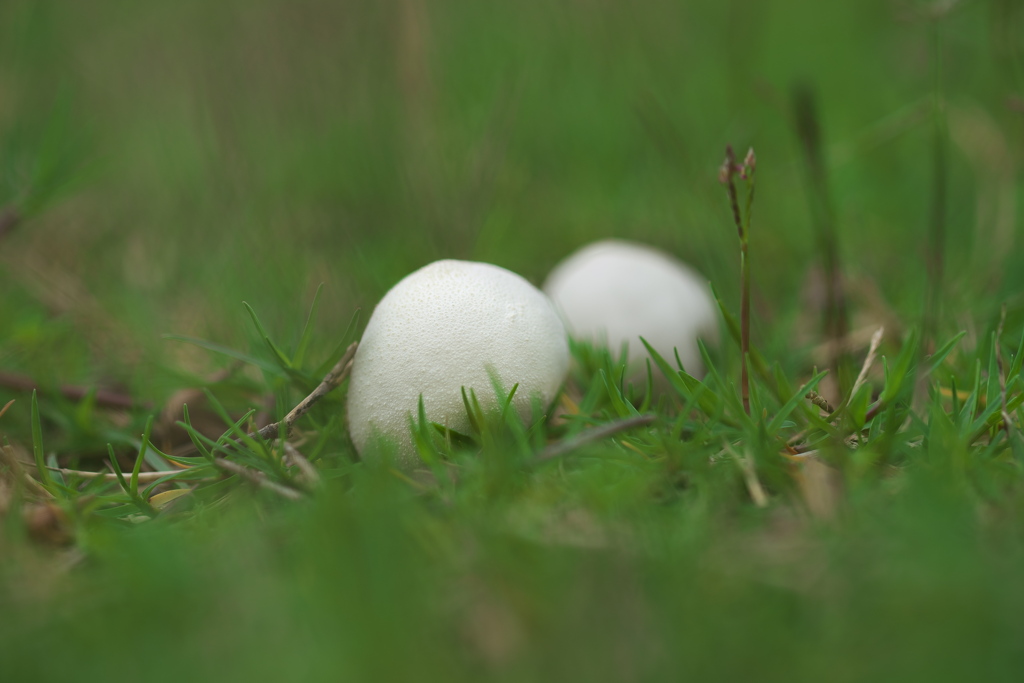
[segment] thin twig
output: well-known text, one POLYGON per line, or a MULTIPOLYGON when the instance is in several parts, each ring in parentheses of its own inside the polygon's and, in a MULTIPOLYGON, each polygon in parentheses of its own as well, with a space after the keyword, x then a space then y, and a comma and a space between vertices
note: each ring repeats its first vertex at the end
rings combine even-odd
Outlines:
MULTIPOLYGON (((286 435, 291 433, 292 425, 318 401, 342 383, 351 371, 352 362, 358 342, 353 342, 346 350, 342 357, 316 388, 294 408, 281 421, 268 425, 257 431, 250 432, 247 436, 251 438, 271 439, 279 437, 282 424, 285 428, 286 435)), ((224 459, 219 458, 212 463, 221 469, 238 474, 259 485, 276 491, 283 496, 293 499, 301 498, 302 494, 295 490, 272 482, 259 472, 224 459), (289 493, 284 493, 278 489, 283 489, 289 493), (239 472, 237 468, 244 470, 239 472)), ((231 440, 226 444, 217 448, 227 452, 232 446, 240 448, 241 444, 238 440, 231 440)), ((194 446, 177 457, 197 451, 194 446)), ((298 460, 294 460, 301 470, 306 471, 298 460)))
POLYGON ((296 501, 304 498, 303 494, 297 490, 280 484, 271 480, 262 472, 225 459, 218 459, 213 462, 220 469, 238 475, 256 486, 264 488, 290 500, 296 501))
POLYGON ((809 350, 808 354, 815 363, 822 364, 830 364, 837 354, 842 353, 850 354, 863 348, 867 348, 873 335, 878 330, 872 325, 868 327, 862 327, 848 332, 845 337, 838 342, 839 349, 833 341, 826 341, 818 344, 809 350))
MULTIPOLYGON (((884 332, 884 327, 880 327, 872 336, 868 352, 859 374, 850 392, 839 406, 833 410, 827 403, 823 406, 812 398, 813 391, 806 397, 831 415, 830 421, 835 422, 849 405, 856 393, 866 380, 869 371, 875 360, 884 332)), ((804 430, 787 440, 787 445, 792 446, 805 438, 810 430, 804 430)), ((865 418, 866 422, 876 415, 881 409, 880 403, 875 403, 869 410, 865 418)), ((819 396, 818 398, 825 401, 819 396)))
POLYGON ((742 456, 735 452, 729 443, 723 442, 724 448, 737 462, 743 474, 745 483, 751 498, 757 507, 763 508, 768 505, 768 497, 757 475, 756 470, 751 459, 747 456, 742 456))
MULTIPOLYGON (((346 350, 342 357, 314 390, 288 413, 283 420, 266 426, 247 435, 254 438, 271 439, 280 435, 282 425, 286 436, 290 434, 293 424, 322 398, 341 384, 351 371, 352 363, 358 343, 354 341, 346 350)), ((304 497, 303 493, 296 489, 274 482, 261 472, 224 458, 218 458, 212 462, 218 468, 238 475, 255 485, 274 492, 290 500, 299 500, 304 497)), ((292 459, 305 473, 301 460, 312 469, 312 465, 293 448, 292 459), (294 458, 297 453, 299 458, 294 458)))
MULTIPOLYGON (((74 476, 86 479, 102 479, 106 481, 119 481, 118 474, 111 472, 106 472, 81 470, 53 467, 47 467, 48 470, 59 473, 65 476, 74 476)), ((187 473, 192 468, 164 471, 142 472, 138 473, 138 483, 151 483, 158 480, 163 477, 171 475, 177 475, 178 480, 200 479, 209 478, 209 474, 197 477, 190 477, 187 473)))
MULTIPOLYGON (((869 349, 864 362, 856 380, 850 392, 844 400, 840 407, 844 409, 852 402, 858 391, 866 381, 868 373, 873 364, 884 333, 884 327, 879 327, 872 337, 869 349)), ((859 439, 858 433, 854 433, 851 437, 855 441, 859 439)))
POLYGON ((288 459, 293 464, 298 467, 307 484, 314 486, 319 485, 321 481, 320 474, 316 468, 298 449, 288 442, 284 442, 283 448, 288 459))
MULTIPOLYGON (((278 484, 270 480, 261 472, 222 458, 217 458, 211 463, 220 470, 236 474, 257 485, 274 491, 292 500, 297 500, 303 498, 301 492, 286 486, 278 484)), ((142 484, 154 482, 166 476, 176 475, 175 480, 180 481, 209 479, 211 474, 192 476, 188 474, 189 470, 177 469, 168 471, 142 472, 138 473, 138 483, 142 484)), ((102 479, 106 481, 119 481, 117 473, 107 472, 87 471, 53 467, 48 467, 50 471, 57 472, 65 476, 75 476, 85 479, 102 479)))
POLYGON ((567 454, 587 444, 600 440, 617 433, 650 424, 656 420, 657 416, 653 414, 644 414, 619 420, 597 427, 586 430, 573 438, 552 444, 545 448, 535 459, 536 463, 553 459, 567 454))
POLYGON ((869 371, 875 360, 884 332, 884 327, 880 327, 872 336, 869 349, 862 367, 850 392, 847 401, 852 400, 853 397, 865 382, 869 371))
MULTIPOLYGON (((278 423, 271 424, 256 432, 249 434, 250 437, 259 436, 266 439, 278 434, 283 423, 288 434, 296 420, 304 414, 320 399, 343 382, 350 371, 357 343, 353 342, 348 348, 343 356, 317 387, 278 423)), ((218 469, 238 475, 258 486, 265 488, 291 500, 299 500, 304 496, 300 491, 277 483, 269 479, 264 473, 223 458, 217 458, 211 462, 218 469)), ((310 482, 314 484, 320 479, 314 467, 295 449, 285 444, 285 451, 310 482)), ((87 471, 51 467, 50 470, 66 475, 93 479, 98 477, 110 482, 119 479, 115 473, 87 471)), ((139 483, 150 483, 166 476, 177 475, 177 480, 189 479, 188 470, 141 472, 137 475, 139 483)))
POLYGON ((280 432, 280 428, 283 424, 285 428, 285 436, 289 435, 295 422, 323 397, 342 383, 351 371, 352 361, 357 348, 358 342, 353 342, 346 350, 342 357, 316 388, 287 414, 283 420, 267 425, 256 432, 250 433, 250 437, 258 436, 264 439, 276 438, 280 432))

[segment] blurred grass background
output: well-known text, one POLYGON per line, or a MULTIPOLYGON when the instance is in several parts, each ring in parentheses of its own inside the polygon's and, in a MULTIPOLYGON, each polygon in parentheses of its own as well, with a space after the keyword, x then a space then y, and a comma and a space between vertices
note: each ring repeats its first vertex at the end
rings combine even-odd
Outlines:
MULTIPOLYGON (((246 350, 252 337, 241 300, 251 303, 276 339, 295 339, 318 284, 326 283, 314 354, 331 350, 357 307, 365 313, 399 277, 439 257, 492 261, 540 283, 554 263, 587 241, 615 235, 663 246, 704 272, 733 309, 738 301, 736 238, 717 173, 726 143, 758 151, 758 191, 752 234, 756 343, 793 373, 809 371, 806 313, 819 260, 791 103, 794 86, 810 87, 817 96, 839 240, 860 324, 911 325, 921 318, 937 127, 948 155, 945 331, 991 329, 1002 301, 1010 302, 1008 333, 1019 337, 1024 310, 1018 204, 1024 119, 1021 54, 1024 13, 1015 0, 924 2, 894 0, 669 2, 432 0, 92 2, 6 1, 0 5, 0 204, 23 218, 0 242, 0 368, 47 382, 117 387, 155 405, 224 361, 160 336, 181 333, 246 350)), ((72 582, 53 578, 53 559, 10 542, 0 602, 0 669, 7 679, 175 680, 194 672, 211 680, 653 680, 686 674, 696 680, 964 680, 1020 680, 1023 636, 1019 502, 985 548, 977 548, 977 510, 927 477, 898 503, 876 482, 850 494, 857 512, 839 537, 823 532, 811 550, 763 531, 783 522, 738 509, 729 489, 677 508, 651 510, 645 483, 598 470, 573 495, 630 523, 630 541, 651 553, 553 547, 520 538, 479 508, 448 510, 428 519, 407 490, 368 478, 353 498, 328 500, 253 523, 256 506, 219 521, 86 540, 98 561, 72 582)), ((1 423, 10 433, 27 434, 28 415, 22 399, 1 423)))
MULTIPOLYGON (((941 93, 948 105, 949 153, 949 296, 1017 292, 1022 281, 1013 262, 1021 114, 1006 104, 1017 88, 1020 12, 1007 0, 958 4, 938 21, 927 19, 931 4, 910 2, 646 3, 640 8, 604 2, 402 2, 180 2, 171 7, 111 2, 73 8, 46 2, 5 2, 2 19, 0 123, 4 203, 17 202, 31 191, 38 162, 58 167, 46 177, 67 190, 4 241, 5 325, 17 324, 32 299, 84 316, 83 298, 110 334, 94 346, 119 345, 150 365, 144 373, 95 347, 92 364, 60 359, 62 375, 105 371, 156 397, 166 388, 156 376, 170 350, 159 334, 173 331, 238 344, 246 326, 240 300, 248 300, 279 335, 292 334, 320 281, 327 284, 323 339, 339 332, 356 306, 368 309, 402 275, 438 257, 490 260, 539 282, 554 263, 580 244, 604 236, 630 237, 664 246, 704 271, 729 301, 737 299, 735 242, 716 172, 726 142, 757 148, 761 171, 752 246, 764 344, 791 334, 785 322, 816 253, 789 97, 794 84, 809 84, 818 94, 844 259, 904 318, 920 315, 925 237, 931 203, 931 103, 936 94, 933 32, 940 34, 941 93)), ((45 373, 55 355, 7 345, 8 363, 45 373)), ((80 328, 79 346, 102 333, 80 328)))

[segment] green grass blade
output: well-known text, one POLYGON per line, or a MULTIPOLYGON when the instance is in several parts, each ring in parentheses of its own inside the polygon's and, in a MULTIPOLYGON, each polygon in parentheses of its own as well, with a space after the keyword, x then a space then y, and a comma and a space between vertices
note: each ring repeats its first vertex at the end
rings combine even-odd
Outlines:
POLYGON ((943 362, 954 349, 961 339, 966 335, 966 331, 961 331, 928 358, 928 366, 926 372, 930 374, 940 367, 943 362))
POLYGON ((317 369, 315 373, 316 377, 321 378, 334 367, 344 354, 348 347, 354 339, 359 326, 361 311, 357 308, 352 316, 340 341, 333 351, 327 358, 317 369))
POLYGON ((654 393, 653 372, 650 358, 645 358, 645 381, 643 398, 641 402, 641 406, 638 409, 640 413, 645 413, 649 411, 654 398, 654 393))
POLYGON ((986 381, 986 406, 1001 405, 1001 389, 999 376, 998 359, 998 340, 994 331, 990 340, 990 350, 986 381))
POLYGON ((320 283, 315 293, 295 352, 293 358, 293 362, 296 367, 302 367, 303 361, 310 342, 313 335, 314 323, 318 309, 321 294, 324 287, 324 283, 320 283))
POLYGON ((163 339, 187 343, 204 349, 257 367, 271 375, 278 375, 282 373, 278 365, 264 360, 215 343, 204 340, 181 335, 164 334, 163 339))
POLYGON ((31 399, 31 426, 33 455, 40 479, 41 485, 47 490, 55 494, 56 488, 53 479, 45 461, 40 414, 38 404, 37 391, 33 388, 31 399))
POLYGON ((461 388, 461 393, 467 416, 469 420, 472 430, 479 435, 482 429, 479 419, 467 395, 466 389, 463 385, 461 388))
MULTIPOLYGON (((731 313, 718 295, 712 283, 711 285, 712 295, 716 302, 730 336, 736 344, 737 349, 742 348, 742 336, 740 323, 731 313)), ((767 363, 764 357, 754 345, 750 343, 749 348, 750 357, 752 362, 751 367, 757 374, 767 381, 771 379, 771 374, 767 363)), ((777 392, 775 396, 781 400, 781 395, 777 392)))
POLYGON ((610 380, 604 369, 598 371, 605 387, 613 408, 617 416, 621 418, 639 415, 635 408, 625 400, 618 386, 610 380))
POLYGON ((519 383, 515 383, 503 401, 500 414, 502 422, 506 421, 508 415, 508 411, 518 390, 520 385, 519 383))
POLYGON ((203 465, 205 466, 187 468, 160 478, 151 483, 142 493, 142 498, 148 500, 157 486, 171 482, 182 480, 186 480, 191 481, 203 479, 217 477, 221 476, 221 471, 212 466, 203 465))
POLYGON ((822 380, 828 373, 828 371, 821 371, 815 375, 789 398, 789 399, 767 425, 767 433, 772 436, 779 430, 782 424, 797 406, 804 400, 808 392, 813 391, 822 380))
POLYGON ((294 370, 293 364, 281 350, 273 343, 252 307, 248 303, 243 301, 243 305, 249 314, 259 334, 267 347, 270 351, 272 356, 276 359, 282 370, 287 371, 294 370))
POLYGON ((132 491, 138 492, 138 478, 149 444, 154 420, 152 415, 147 421, 142 438, 142 444, 134 464, 130 483, 132 491))
POLYGON ((959 421, 962 431, 966 431, 970 429, 970 425, 974 422, 975 414, 979 399, 981 383, 981 363, 980 359, 976 359, 975 366, 974 378, 971 391, 961 410, 959 417, 959 421))
MULTIPOLYGON (((191 424, 191 420, 188 416, 188 409, 187 405, 182 405, 181 409, 183 420, 178 421, 177 425, 186 431, 189 440, 196 446, 196 450, 202 454, 204 460, 212 460, 213 456, 207 449, 200 438, 200 434, 191 424)), ((168 460, 176 462, 180 462, 176 456, 168 456, 168 460)))
POLYGON ((892 368, 888 370, 885 386, 879 398, 883 403, 887 403, 898 397, 912 368, 914 360, 918 353, 919 335, 917 330, 913 329, 908 336, 907 340, 902 347, 892 368))
POLYGON ((113 449, 112 445, 108 443, 107 446, 109 459, 113 470, 121 487, 129 497, 133 497, 132 490, 121 469, 120 464, 113 449))
POLYGON ((417 410, 418 420, 409 415, 410 427, 415 447, 422 461, 432 467, 440 463, 441 457, 434 442, 432 434, 431 423, 427 420, 423 398, 421 393, 418 402, 417 410))
POLYGON ((1017 351, 1011 362, 1006 378, 1007 384, 1015 378, 1020 375, 1022 366, 1024 362, 1024 334, 1022 334, 1021 340, 1018 346, 1017 351))
MULTIPOLYGON (((662 373, 681 397, 687 402, 694 398, 694 384, 701 385, 702 383, 680 371, 675 370, 642 336, 641 341, 647 349, 649 354, 662 373), (692 381, 688 381, 685 377, 692 381)), ((697 403, 703 412, 709 415, 716 414, 721 403, 720 397, 705 386, 697 403)))

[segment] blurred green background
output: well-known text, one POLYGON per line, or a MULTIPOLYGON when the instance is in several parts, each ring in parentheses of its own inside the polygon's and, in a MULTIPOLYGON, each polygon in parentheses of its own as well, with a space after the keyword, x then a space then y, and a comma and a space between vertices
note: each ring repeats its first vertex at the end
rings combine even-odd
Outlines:
MULTIPOLYGON (((717 173, 727 143, 756 149, 759 166, 752 238, 756 342, 791 372, 807 372, 819 323, 808 324, 820 259, 791 99, 795 86, 815 92, 839 245, 851 286, 855 329, 914 324, 922 314, 928 234, 938 200, 947 219, 943 331, 968 330, 967 349, 1010 302, 1009 335, 1019 335, 1024 308, 1018 204, 1024 123, 1023 10, 1016 0, 925 2, 909 0, 732 0, 621 2, 606 0, 255 0, 73 3, 9 0, 0 3, 0 204, 21 219, 0 241, 0 368, 48 383, 101 384, 156 404, 225 361, 161 335, 191 335, 245 350, 253 338, 242 301, 251 303, 275 339, 296 339, 317 286, 325 283, 314 356, 331 350, 357 307, 365 312, 401 277, 435 258, 493 261, 539 283, 558 260, 588 241, 613 235, 658 244, 703 271, 734 310, 739 292, 736 233, 717 173), (949 181, 937 201, 934 178, 936 148, 945 152, 949 181)), ((729 483, 707 489, 682 508, 652 505, 647 478, 598 469, 537 495, 546 503, 565 495, 629 525, 627 550, 568 547, 506 528, 522 511, 471 502, 429 514, 402 484, 366 478, 354 493, 285 512, 241 503, 226 517, 88 540, 90 558, 70 582, 50 555, 7 541, 0 601, 0 674, 6 680, 464 680, 1022 680, 1024 640, 1020 506, 1015 497, 997 532, 970 501, 925 476, 897 501, 883 484, 851 492, 856 509, 843 533, 789 534, 786 520, 738 508, 729 483)), ((29 419, 22 399, 0 427, 24 435, 29 419)))
POLYGON ((326 282, 322 338, 340 333, 356 306, 368 311, 387 288, 409 271, 442 256, 492 261, 540 282, 553 264, 586 241, 609 235, 660 244, 703 271, 731 304, 738 298, 735 233, 716 173, 726 143, 758 151, 759 179, 752 241, 760 335, 764 345, 793 336, 788 321, 817 253, 791 106, 791 89, 800 83, 816 91, 842 252, 850 270, 902 318, 920 315, 925 239, 930 212, 934 102, 941 97, 948 117, 948 296, 966 298, 1020 290, 1015 207, 1023 116, 1007 102, 1019 89, 1020 10, 1009 0, 958 3, 934 20, 942 5, 918 2, 512 2, 250 2, 96 3, 6 2, 0 10, 0 202, 19 204, 35 193, 52 200, 3 241, 3 338, 28 336, 33 343, 4 345, 4 363, 38 373, 93 374, 97 368, 150 397, 166 389, 159 376, 167 357, 191 353, 159 339, 162 333, 190 334, 230 344, 244 343, 246 299, 279 337, 297 330, 317 284, 326 282), (67 317, 91 363, 77 364, 40 348, 20 308, 39 301, 67 317))

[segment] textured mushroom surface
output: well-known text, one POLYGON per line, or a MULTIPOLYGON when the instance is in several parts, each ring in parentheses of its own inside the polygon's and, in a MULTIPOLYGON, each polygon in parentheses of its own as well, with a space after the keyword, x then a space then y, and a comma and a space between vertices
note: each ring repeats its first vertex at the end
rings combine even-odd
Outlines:
POLYGON ((397 449, 396 464, 407 467, 419 461, 410 434, 410 415, 416 416, 421 394, 428 419, 460 432, 470 432, 460 388, 474 389, 483 407, 497 405, 489 370, 493 371, 506 391, 519 384, 513 404, 524 418, 530 415, 532 397, 537 396, 545 406, 553 401, 568 371, 569 355, 566 328, 547 296, 520 276, 492 264, 443 259, 406 276, 385 295, 372 314, 354 359, 348 398, 348 418, 351 437, 362 457, 374 457, 370 446, 376 432, 392 441, 397 449))
POLYGON ((718 312, 705 279, 672 256, 648 246, 619 240, 605 240, 585 246, 562 261, 549 275, 544 288, 564 318, 573 338, 605 345, 616 354, 625 341, 629 346, 629 361, 636 371, 648 355, 640 339, 641 335, 667 360, 674 365, 674 348, 678 350, 684 368, 691 374, 699 376, 704 371, 697 343, 698 337, 712 343, 718 339, 718 312))

